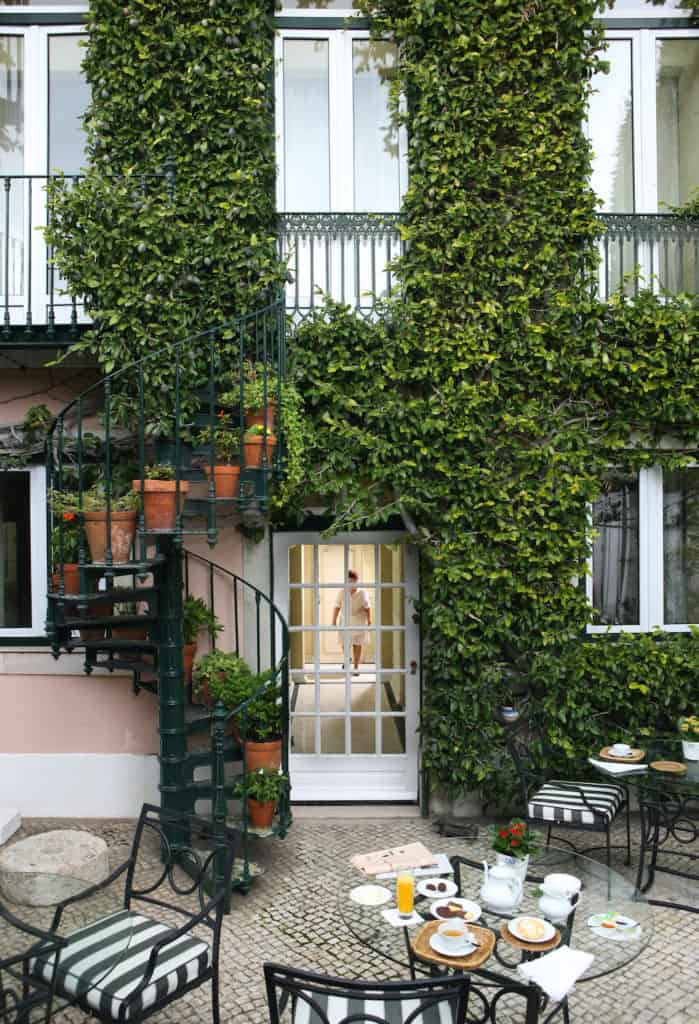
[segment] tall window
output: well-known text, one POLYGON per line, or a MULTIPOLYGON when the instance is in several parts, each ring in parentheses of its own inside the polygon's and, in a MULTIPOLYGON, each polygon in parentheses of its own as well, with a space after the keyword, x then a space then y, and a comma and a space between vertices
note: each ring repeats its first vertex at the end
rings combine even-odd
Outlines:
POLYGON ((610 476, 594 505, 592 518, 595 537, 593 544, 591 579, 588 583, 588 594, 597 614, 591 631, 605 628, 647 630, 660 627, 668 630, 687 629, 690 624, 699 624, 699 467, 669 471, 654 467, 635 474, 610 476))
POLYGON ((80 45, 81 35, 50 35, 48 44, 48 171, 60 170, 70 173, 78 173, 84 162, 85 138, 82 120, 90 98, 90 91, 81 69, 84 50, 80 45))
POLYGON ((46 514, 45 471, 43 467, 36 467, 28 470, 0 472, 0 636, 30 636, 44 634, 46 586, 46 514))
POLYGON ((632 43, 627 38, 609 41, 605 58, 609 66, 609 73, 599 73, 593 78, 589 109, 590 139, 594 156, 593 161, 592 187, 602 202, 604 212, 629 212, 634 210, 633 122, 632 69, 632 43))

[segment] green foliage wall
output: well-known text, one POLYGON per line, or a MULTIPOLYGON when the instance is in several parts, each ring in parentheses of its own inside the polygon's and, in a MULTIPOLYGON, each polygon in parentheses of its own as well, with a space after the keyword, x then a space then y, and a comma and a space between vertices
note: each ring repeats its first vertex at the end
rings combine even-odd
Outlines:
MULTIPOLYGON (((50 239, 55 243, 57 262, 73 293, 85 296, 87 309, 98 325, 77 346, 93 354, 105 371, 256 307, 268 289, 281 281, 275 241, 275 148, 273 114, 273 0, 91 0, 84 68, 93 98, 86 117, 88 170, 82 183, 57 187, 50 239), (169 157, 175 158, 174 198, 168 195, 168 180, 158 177, 169 157)), ((168 356, 146 369, 151 392, 167 386, 168 356)))
POLYGON ((384 323, 366 325, 334 306, 300 331, 294 343, 298 376, 317 430, 308 458, 315 471, 307 486, 324 494, 339 527, 373 524, 398 511, 415 527, 424 569, 421 614, 426 639, 426 704, 422 722, 424 759, 438 785, 452 793, 480 787, 492 797, 509 785, 500 764, 501 732, 493 717, 507 669, 526 673, 554 738, 587 744, 606 734, 599 712, 617 712, 632 729, 687 706, 698 696, 695 643, 691 638, 676 657, 643 638, 583 646, 581 642, 590 614, 582 585, 589 551, 585 512, 609 466, 682 459, 656 450, 669 422, 694 452, 697 442, 697 306, 687 299, 597 302, 591 288, 594 266, 595 200, 588 185, 591 156, 582 131, 589 78, 597 67, 600 38, 593 19, 598 3, 449 0, 364 0, 377 36, 393 35, 401 48, 392 86, 408 100, 402 117, 410 140, 410 180, 403 215, 407 253, 398 266, 404 298, 390 304, 384 323), (650 705, 647 693, 630 685, 646 672, 656 681, 666 679, 665 696, 650 705))

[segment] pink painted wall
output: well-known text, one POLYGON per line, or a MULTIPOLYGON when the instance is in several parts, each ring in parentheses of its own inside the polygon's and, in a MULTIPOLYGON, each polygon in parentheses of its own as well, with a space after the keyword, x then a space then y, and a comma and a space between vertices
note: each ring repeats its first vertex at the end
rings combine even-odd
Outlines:
POLYGON ((138 696, 133 695, 130 677, 109 676, 38 675, 0 674, 0 703, 4 712, 0 720, 0 753, 113 753, 152 754, 158 752, 157 715, 157 698, 143 690, 138 696))
POLYGON ((95 369, 58 367, 51 369, 35 369, 15 370, 3 368, 0 377, 0 424, 20 423, 29 408, 36 405, 45 404, 52 412, 57 413, 78 394, 93 383, 96 378, 95 369))

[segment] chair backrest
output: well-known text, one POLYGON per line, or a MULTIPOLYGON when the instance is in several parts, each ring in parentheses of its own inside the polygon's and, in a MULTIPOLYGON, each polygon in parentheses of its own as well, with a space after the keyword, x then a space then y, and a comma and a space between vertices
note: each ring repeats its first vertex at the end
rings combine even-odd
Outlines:
POLYGON ((504 980, 502 974, 497 974, 481 969, 470 988, 467 1010, 468 1014, 468 1024, 510 1024, 515 1021, 519 1024, 537 1024, 540 1018, 540 1012, 545 1004, 541 991, 531 983, 510 979, 504 980))
POLYGON ((470 979, 460 975, 425 980, 382 982, 342 979, 294 969, 267 962, 264 967, 271 1024, 464 1024, 470 979))
POLYGON ((144 803, 135 831, 131 853, 131 862, 126 879, 124 906, 129 909, 133 901, 158 906, 192 921, 203 910, 208 910, 200 923, 209 927, 214 933, 214 947, 218 948, 222 917, 229 894, 234 860, 239 834, 236 830, 226 827, 218 833, 210 821, 192 814, 168 810, 144 803))

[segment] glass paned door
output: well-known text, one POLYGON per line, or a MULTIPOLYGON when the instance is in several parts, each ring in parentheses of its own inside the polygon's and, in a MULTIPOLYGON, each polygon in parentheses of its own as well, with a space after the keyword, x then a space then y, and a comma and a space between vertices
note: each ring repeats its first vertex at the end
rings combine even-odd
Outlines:
POLYGON ((312 534, 275 536, 275 563, 285 575, 283 588, 290 631, 291 768, 294 800, 413 800, 417 798, 417 772, 418 636, 409 605, 416 592, 414 557, 399 535, 363 534, 327 542, 312 534))

